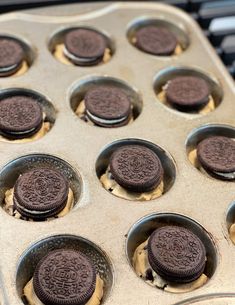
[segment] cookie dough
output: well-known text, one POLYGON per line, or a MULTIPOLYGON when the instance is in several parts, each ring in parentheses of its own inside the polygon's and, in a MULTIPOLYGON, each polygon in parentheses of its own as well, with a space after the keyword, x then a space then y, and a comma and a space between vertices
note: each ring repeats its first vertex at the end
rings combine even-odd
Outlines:
MULTIPOLYGON (((16 210, 14 208, 13 198, 14 188, 11 188, 5 192, 5 196, 3 208, 9 215, 14 217, 18 219, 22 219, 26 220, 33 221, 32 219, 27 219, 29 218, 24 217, 16 210)), ((74 197, 73 192, 70 187, 69 190, 68 197, 66 205, 63 210, 54 217, 49 218, 46 220, 50 220, 56 218, 62 217, 66 215, 72 208, 74 204, 74 197)))
POLYGON ((39 131, 37 132, 33 135, 29 137, 21 139, 9 139, 1 135, 0 136, 0 141, 14 143, 26 143, 32 141, 37 140, 41 138, 50 130, 51 126, 50 122, 44 121, 46 117, 45 113, 43 113, 43 123, 39 131))
POLYGON ((197 155, 197 149, 194 149, 188 153, 188 158, 191 164, 201 172, 205 175, 209 177, 211 176, 206 172, 206 171, 201 165, 198 160, 197 155))
POLYGON ((159 197, 163 194, 164 189, 164 185, 163 180, 153 191, 142 193, 137 193, 131 192, 126 190, 117 183, 112 177, 109 166, 105 173, 101 176, 100 180, 104 188, 113 194, 119 197, 124 199, 131 200, 146 201, 158 198, 159 197))
MULTIPOLYGON (((30 278, 32 279, 28 282, 24 288, 23 293, 23 298, 26 298, 28 302, 29 305, 46 305, 39 300, 34 291, 33 284, 33 278, 30 278)), ((104 285, 103 281, 98 274, 96 277, 96 285, 95 290, 92 296, 89 301, 85 304, 83 305, 99 305, 103 296, 103 289, 104 285)))
POLYGON ((188 158, 192 165, 201 171, 201 170, 204 171, 204 170, 200 164, 197 157, 197 149, 195 149, 191 150, 188 154, 188 158))
MULTIPOLYGON (((209 99, 209 101, 203 108, 198 111, 196 111, 196 113, 205 115, 209 113, 215 109, 215 103, 213 98, 210 94, 209 99)), ((166 98, 166 94, 165 92, 167 84, 166 85, 162 87, 162 91, 157 95, 157 98, 165 105, 172 107, 167 101, 166 98)), ((193 112, 188 112, 191 113, 193 112)))
POLYGON ((198 279, 192 282, 184 284, 178 284, 169 282, 165 280, 156 273, 151 267, 148 260, 147 249, 148 238, 147 240, 139 245, 136 249, 133 258, 133 266, 138 276, 142 278, 149 284, 152 286, 162 289, 165 291, 176 293, 190 292, 202 286, 206 283, 208 279, 206 275, 202 274, 198 279), (146 271, 148 276, 146 277, 146 271))
POLYGON ((229 229, 229 232, 230 238, 235 245, 235 224, 232 224, 229 229))
MULTIPOLYGON (((86 114, 86 112, 85 103, 83 99, 78 105, 75 111, 75 113, 78 117, 84 121, 89 125, 92 126, 96 126, 89 118, 86 114)), ((132 114, 127 124, 125 125, 127 125, 131 124, 134 120, 133 115, 133 111, 131 111, 132 114)), ((132 109, 134 108, 131 105, 132 109)))
MULTIPOLYGON (((61 62, 67 65, 74 65, 64 54, 64 45, 63 43, 55 46, 54 54, 55 58, 59 60, 61 62)), ((106 63, 110 60, 111 56, 111 50, 108 48, 106 48, 105 51, 102 63, 106 63)))

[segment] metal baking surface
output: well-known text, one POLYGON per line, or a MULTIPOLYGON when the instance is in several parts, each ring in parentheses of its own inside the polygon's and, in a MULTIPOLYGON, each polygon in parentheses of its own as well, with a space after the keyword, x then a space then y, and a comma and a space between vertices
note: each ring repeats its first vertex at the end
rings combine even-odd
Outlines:
POLYGON ((1 246, 0 267, 0 305, 18 305, 23 304, 20 297, 24 285, 32 275, 36 263, 48 250, 63 246, 79 248, 91 256, 105 280, 105 293, 103 304, 109 305, 192 304, 235 304, 235 247, 229 238, 228 223, 234 220, 232 204, 234 197, 234 183, 221 181, 207 177, 192 166, 188 159, 186 145, 193 145, 198 132, 208 130, 197 128, 211 123, 210 132, 216 131, 219 124, 223 124, 222 129, 224 133, 234 134, 234 129, 226 127, 235 125, 234 84, 223 65, 195 22, 184 13, 169 6, 144 2, 132 3, 120 3, 80 4, 17 12, 0 16, 0 25, 1 33, 15 36, 24 41, 31 48, 34 59, 30 68, 26 73, 18 77, 1 78, 0 83, 1 89, 14 88, 24 88, 33 90, 45 96, 56 109, 55 122, 49 133, 38 141, 22 144, 16 144, 0 142, 0 173, 1 199, 6 188, 11 187, 18 174, 37 163, 46 164, 59 168, 66 173, 71 180, 71 186, 76 190, 77 204, 71 212, 62 218, 47 222, 29 222, 15 219, 0 208, 0 242, 1 246), (183 222, 203 236, 212 239, 212 243, 207 245, 210 252, 212 276, 204 286, 189 293, 175 294, 151 287, 137 277, 129 262, 136 240, 143 240, 142 231, 151 226, 151 216, 157 221, 158 217, 183 222), (110 194, 102 187, 97 175, 105 159, 112 149, 111 143, 131 138, 146 140, 161 147, 168 155, 176 170, 169 172, 171 185, 162 197, 148 202, 136 202, 124 200, 110 194), (74 114, 70 102, 70 97, 79 85, 89 78, 98 79, 102 76, 116 78, 122 80, 139 93, 143 102, 139 116, 132 124, 121 128, 107 129, 87 125, 74 114), (170 73, 175 71, 174 67, 184 67, 201 71, 217 84, 218 88, 222 89, 221 102, 215 110, 206 115, 195 115, 183 114, 168 108, 157 100, 154 90, 162 71, 170 73), (115 52, 108 63, 92 67, 78 67, 65 65, 54 58, 49 50, 51 38, 61 30, 80 25, 93 27, 107 34, 114 43, 115 52), (181 55, 164 58, 151 56, 138 50, 128 42, 127 33, 129 28, 147 19, 158 19, 168 21, 177 26, 184 37, 188 37, 188 47, 181 55), (34 156, 18 158, 29 154, 34 156), (197 221, 204 229, 198 228, 197 221))

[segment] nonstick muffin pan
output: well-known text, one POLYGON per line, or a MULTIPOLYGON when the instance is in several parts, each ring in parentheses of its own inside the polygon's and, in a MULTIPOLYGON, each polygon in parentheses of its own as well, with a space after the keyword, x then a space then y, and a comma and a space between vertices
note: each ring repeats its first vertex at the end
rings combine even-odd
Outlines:
POLYGON ((51 125, 49 132, 38 140, 22 143, 12 143, 8 141, 0 141, 0 197, 3 208, 4 192, 13 186, 20 174, 38 166, 56 169, 65 175, 74 194, 74 207, 66 216, 49 221, 35 222, 16 219, 0 208, 0 239, 1 247, 0 270, 0 305, 23 305, 22 294, 23 288, 32 276, 38 261, 50 251, 59 248, 78 249, 89 257, 104 282, 104 296, 101 304, 113 305, 128 304, 144 305, 163 304, 235 304, 235 247, 229 236, 229 228, 235 221, 234 182, 216 179, 195 167, 189 156, 201 140, 211 135, 220 135, 235 138, 235 110, 233 81, 195 22, 180 10, 161 4, 139 2, 125 3, 78 4, 17 12, 0 16, 1 35, 20 40, 25 48, 25 60, 28 64, 27 69, 20 75, 0 77, 0 94, 12 94, 12 90, 42 97, 40 101, 51 125), (199 288, 187 293, 175 293, 152 287, 137 276, 132 266, 132 259, 136 247, 146 240, 157 227, 174 224, 187 228, 197 235, 205 245, 207 260, 205 272, 209 280, 199 288), (106 172, 112 152, 119 147, 129 144, 143 145, 153 150, 161 160, 164 171, 164 190, 160 197, 148 201, 127 200, 114 195, 104 189, 99 179, 106 172), (133 119, 127 126, 113 128, 92 126, 77 116, 76 111, 88 88, 98 84, 117 86, 126 91, 132 103, 133 119), (76 66, 62 59, 55 54, 56 47, 63 44, 63 39, 66 32, 77 27, 93 29, 104 35, 109 49, 109 59, 92 66, 76 66), (166 83, 174 76, 201 76, 208 84, 213 106, 198 112, 182 112, 164 102, 164 92, 166 83), (178 48, 172 56, 155 56, 138 49, 135 44, 135 32, 145 25, 160 25, 166 27, 177 36, 178 48))

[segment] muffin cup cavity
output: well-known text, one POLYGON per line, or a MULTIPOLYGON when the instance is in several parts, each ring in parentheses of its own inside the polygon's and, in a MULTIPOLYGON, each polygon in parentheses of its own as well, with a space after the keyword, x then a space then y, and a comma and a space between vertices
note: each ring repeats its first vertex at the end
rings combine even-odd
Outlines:
POLYGON ((59 235, 51 236, 39 241, 34 244, 23 253, 20 259, 17 267, 16 278, 16 287, 19 299, 21 299, 24 304, 28 304, 26 300, 23 296, 23 290, 25 286, 33 276, 34 272, 39 261, 51 251, 61 249, 70 249, 79 251, 88 257, 88 258, 94 266, 96 272, 104 282, 103 298, 102 299, 101 304, 104 304, 106 300, 109 296, 111 292, 114 281, 114 272, 112 264, 109 258, 103 250, 98 246, 92 242, 82 237, 68 234, 59 235))
POLYGON ((168 68, 164 69, 157 73, 154 79, 153 86, 156 96, 157 100, 165 106, 176 113, 186 117, 194 118, 200 115, 204 115, 208 114, 213 111, 219 106, 222 101, 223 97, 223 91, 220 85, 217 80, 209 75, 203 71, 188 67, 175 67, 173 66, 168 68), (181 109, 177 108, 167 101, 166 94, 166 89, 170 81, 177 77, 196 77, 205 81, 208 87, 210 93, 208 97, 208 101, 204 106, 200 107, 196 107, 192 110, 193 109, 181 109))
MULTIPOLYGON (((164 19, 156 19, 143 16, 131 22, 129 26, 128 25, 127 36, 128 41, 140 51, 146 54, 148 54, 148 53, 144 51, 139 49, 136 45, 136 35, 137 31, 146 27, 151 26, 159 28, 164 28, 169 31, 175 36, 177 40, 177 44, 175 49, 172 55, 179 55, 187 49, 190 43, 189 38, 185 30, 179 27, 175 24, 168 21, 164 19)), ((170 55, 153 55, 151 56, 163 57, 168 56, 172 56, 170 55)))
MULTIPOLYGON (((109 87, 113 87, 121 90, 125 93, 129 100, 131 104, 131 113, 127 125, 132 123, 141 113, 143 105, 142 98, 140 94, 136 89, 132 87, 122 80, 111 77, 97 76, 93 76, 88 78, 84 79, 77 83, 73 85, 70 95, 70 105, 75 114, 84 122, 91 126, 95 126, 102 127, 95 124, 91 121, 87 115, 84 100, 85 94, 90 90, 96 87, 102 86, 109 87)), ((118 127, 121 125, 113 125, 110 127, 118 127)))
MULTIPOLYGON (((5 200, 14 187, 16 181, 20 175, 32 169, 41 168, 48 168, 56 170, 68 179, 69 185, 69 193, 67 201, 69 204, 67 203, 68 210, 66 212, 56 216, 56 217, 60 217, 64 216, 72 210, 78 203, 81 195, 82 189, 82 179, 79 173, 69 164, 65 161, 57 157, 51 155, 41 154, 29 154, 31 155, 22 156, 10 162, 3 167, 0 172, 1 181, 0 186, 0 198, 1 206, 9 215, 14 216, 12 212, 12 208, 8 207, 5 200)), ((24 220, 28 220, 28 218, 22 217, 17 214, 15 218, 19 218, 24 220)), ((46 220, 51 220, 56 218, 49 218, 46 220)))
POLYGON ((21 38, 14 36, 6 34, 2 34, 1 36, 0 34, 0 39, 7 39, 12 40, 12 41, 17 43, 22 49, 23 53, 22 57, 22 61, 14 67, 7 69, 5 72, 1 71, 0 72, 0 78, 3 77, 11 77, 20 76, 27 72, 30 67, 31 67, 36 56, 34 48, 25 40, 21 38))
POLYGON ((213 136, 221 136, 230 138, 234 140, 235 140, 235 128, 231 126, 227 125, 217 124, 208 124, 199 127, 193 130, 188 136, 186 140, 186 152, 189 162, 197 169, 202 173, 208 177, 213 178, 220 179, 222 182, 223 180, 230 181, 234 181, 235 177, 235 174, 230 174, 226 176, 213 173, 212 171, 207 171, 201 164, 198 159, 197 152, 197 147, 199 143, 203 140, 213 136))
POLYGON ((137 139, 124 139, 112 143, 107 146, 101 153, 98 158, 96 162, 96 174, 102 185, 105 189, 118 197, 129 200, 138 201, 144 201, 153 199, 159 197, 170 190, 174 183, 176 176, 176 169, 174 161, 172 157, 163 149, 155 144, 145 140, 137 139), (164 173, 162 181, 156 190, 151 192, 143 193, 137 193, 129 192, 122 188, 117 184, 116 190, 108 188, 109 180, 107 184, 106 182, 107 178, 109 179, 109 169, 110 159, 114 151, 121 147, 127 145, 141 145, 146 147, 152 150, 157 156, 160 160, 163 168, 164 173))
POLYGON ((4 134, 0 136, 0 141, 4 142, 13 143, 26 143, 32 141, 37 140, 45 136, 52 128, 55 122, 56 118, 56 111, 53 105, 50 100, 41 94, 35 91, 23 88, 10 88, 8 89, 4 89, 0 91, 0 101, 9 98, 16 96, 22 96, 29 97, 36 101, 40 106, 42 110, 43 116, 43 122, 41 127, 34 135, 27 137, 26 137, 19 139, 10 139, 5 137, 4 134))
MULTIPOLYGON (((211 234, 207 232, 205 228, 195 221, 183 215, 172 213, 157 213, 146 216, 139 220, 132 226, 127 235, 126 246, 126 254, 129 262, 135 273, 134 262, 133 258, 137 247, 146 242, 154 230, 166 226, 179 226, 185 228, 189 230, 193 233, 201 240, 205 247, 206 251, 206 256, 207 258, 205 268, 203 272, 204 278, 208 278, 204 281, 202 281, 200 285, 196 285, 191 288, 186 287, 182 288, 180 284, 172 285, 172 283, 160 283, 160 286, 158 287, 166 291, 176 293, 180 293, 184 292, 191 291, 200 287, 207 282, 208 282, 213 275, 216 269, 218 262, 217 251, 216 246, 213 239, 212 240, 211 234)), ((148 280, 148 284, 153 285, 148 280)), ((156 285, 154 288, 156 289, 156 285)))
POLYGON ((97 29, 93 28, 94 27, 80 26, 77 27, 73 26, 75 27, 64 28, 66 29, 59 30, 52 35, 49 41, 48 46, 49 51, 50 51, 55 58, 63 64, 72 66, 73 65, 82 68, 83 66, 90 67, 88 66, 93 67, 99 64, 103 64, 106 63, 111 60, 111 58, 115 52, 115 46, 114 42, 110 36, 106 33, 97 29), (74 56, 71 54, 69 57, 65 55, 67 51, 64 44, 65 36, 65 35, 71 31, 78 29, 90 30, 102 35, 106 43, 106 46, 105 51, 103 56, 104 57, 99 60, 94 60, 92 63, 88 64, 84 64, 80 63, 75 64, 76 61, 74 56), (70 59, 74 57, 74 61, 70 59))

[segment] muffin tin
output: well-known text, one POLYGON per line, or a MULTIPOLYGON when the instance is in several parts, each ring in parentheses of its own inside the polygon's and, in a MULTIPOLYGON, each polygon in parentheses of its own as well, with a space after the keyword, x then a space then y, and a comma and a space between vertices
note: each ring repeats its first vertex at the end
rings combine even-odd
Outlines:
POLYGON ((0 162, 0 196, 2 200, 6 188, 11 187, 19 174, 32 167, 46 164, 65 172, 76 195, 76 203, 72 211, 64 217, 47 222, 32 222, 15 219, 0 208, 0 239, 1 247, 0 272, 0 305, 23 305, 21 297, 23 287, 30 278, 38 260, 50 250, 63 247, 80 249, 91 258, 105 283, 103 303, 108 305, 131 304, 141 305, 160 304, 235 304, 234 280, 235 264, 235 247, 229 237, 228 228, 235 221, 234 182, 226 182, 211 178, 198 171, 188 160, 188 152, 207 134, 221 134, 233 137, 235 121, 234 86, 231 78, 196 23, 180 10, 162 4, 138 2, 122 3, 77 4, 11 13, 0 16, 1 33, 23 41, 29 48, 27 52, 32 60, 29 68, 24 74, 0 79, 2 92, 14 88, 36 92, 49 101, 53 126, 48 134, 36 141, 25 143, 0 142, 1 157, 0 162), (149 286, 135 274, 131 264, 131 257, 134 250, 157 226, 168 223, 174 223, 190 228, 205 242, 209 259, 208 272, 209 280, 204 286, 191 292, 178 294, 168 292, 149 286), (125 200, 112 195, 103 188, 99 180, 114 147, 131 142, 139 143, 155 149, 167 169, 166 192, 159 199, 142 202, 125 200), (91 82, 112 82, 116 80, 131 92, 136 112, 135 120, 127 126, 110 129, 90 126, 75 115, 76 99, 91 82), (61 63, 52 54, 52 47, 60 37, 58 33, 77 26, 93 28, 103 33, 110 41, 112 56, 108 62, 92 67, 80 67, 61 63), (200 74, 211 83, 216 101, 216 108, 208 114, 183 113, 167 107, 158 100, 156 92, 164 82, 180 71, 188 74, 200 74), (150 22, 167 25, 174 31, 182 46, 182 53, 168 57, 158 57, 143 53, 129 42, 136 28, 150 22))

